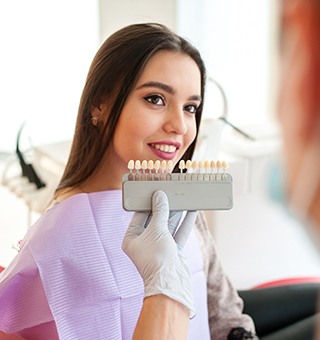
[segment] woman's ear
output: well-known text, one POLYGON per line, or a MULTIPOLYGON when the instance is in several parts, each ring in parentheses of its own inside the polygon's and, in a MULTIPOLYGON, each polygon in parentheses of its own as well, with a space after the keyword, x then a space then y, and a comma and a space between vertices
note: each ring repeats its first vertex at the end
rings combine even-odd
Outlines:
POLYGON ((91 121, 94 126, 97 126, 99 121, 101 121, 101 117, 102 115, 100 106, 96 107, 95 105, 91 110, 91 121))
POLYGON ((94 126, 96 126, 100 123, 104 121, 105 117, 105 111, 107 108, 107 104, 100 104, 96 106, 94 106, 92 107, 91 112, 91 121, 94 126))

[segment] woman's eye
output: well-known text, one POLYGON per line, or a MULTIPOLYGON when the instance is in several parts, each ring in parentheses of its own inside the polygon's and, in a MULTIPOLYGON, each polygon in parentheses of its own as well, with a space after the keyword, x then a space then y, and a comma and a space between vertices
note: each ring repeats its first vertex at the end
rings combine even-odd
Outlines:
POLYGON ((188 112, 194 114, 197 112, 198 107, 195 105, 190 104, 190 105, 185 106, 185 107, 184 109, 188 112))
POLYGON ((164 100, 161 96, 157 95, 151 95, 143 98, 145 99, 145 100, 154 105, 158 105, 159 106, 164 105, 164 100))

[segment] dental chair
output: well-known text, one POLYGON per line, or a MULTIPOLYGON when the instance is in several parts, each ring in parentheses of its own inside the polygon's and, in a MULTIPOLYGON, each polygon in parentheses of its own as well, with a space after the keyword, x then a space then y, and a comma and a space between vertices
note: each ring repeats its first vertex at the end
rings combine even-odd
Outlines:
POLYGON ((320 277, 296 277, 294 278, 289 278, 267 282, 256 286, 249 290, 239 291, 239 294, 244 301, 244 312, 252 317, 255 323, 257 334, 261 340, 309 340, 316 339, 316 328, 320 321, 320 313, 318 312, 320 284, 320 277))

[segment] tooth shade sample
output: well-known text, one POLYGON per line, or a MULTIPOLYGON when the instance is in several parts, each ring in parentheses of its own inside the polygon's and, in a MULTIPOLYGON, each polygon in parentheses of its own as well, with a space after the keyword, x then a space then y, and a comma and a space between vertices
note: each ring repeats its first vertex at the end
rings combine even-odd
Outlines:
POLYGON ((157 159, 154 163, 154 169, 157 170, 160 168, 160 161, 158 160, 157 159))
POLYGON ((129 160, 128 164, 128 168, 129 170, 133 170, 134 168, 134 160, 129 160))
POLYGON ((167 165, 166 161, 163 160, 161 163, 160 167, 161 167, 163 173, 164 171, 165 170, 167 165))
POLYGON ((185 167, 186 169, 190 169, 192 167, 192 163, 191 160, 187 160, 186 163, 185 167))
POLYGON ((140 160, 136 160, 135 164, 135 168, 136 170, 140 170, 141 168, 141 164, 140 160))
POLYGON ((179 164, 179 168, 180 170, 184 170, 185 168, 185 161, 184 160, 180 160, 179 164))
POLYGON ((145 160, 143 160, 141 164, 141 168, 144 170, 146 170, 148 165, 148 162, 145 160))

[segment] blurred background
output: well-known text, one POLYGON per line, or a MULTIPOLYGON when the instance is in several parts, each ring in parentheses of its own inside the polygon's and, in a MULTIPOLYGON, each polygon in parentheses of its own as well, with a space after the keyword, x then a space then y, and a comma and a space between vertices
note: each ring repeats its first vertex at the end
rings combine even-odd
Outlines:
POLYGON ((270 168, 281 156, 281 137, 278 132, 277 121, 277 96, 279 8, 277 0, 145 0, 62 0, 48 1, 34 0, 0 1, 0 108, 2 120, 0 127, 0 266, 7 266, 17 252, 11 247, 19 241, 47 204, 63 170, 72 138, 79 100, 89 66, 94 55, 102 42, 116 30, 126 25, 139 22, 159 22, 165 24, 195 44, 199 49, 206 63, 209 75, 203 122, 195 159, 223 159, 229 161, 231 173, 234 179, 234 207, 231 211, 208 212, 207 217, 224 265, 227 272, 238 289, 249 288, 267 281, 300 276, 320 276, 320 263, 318 254, 305 231, 285 213, 282 207, 271 201, 268 189, 270 168), (47 185, 41 189, 21 179, 21 170, 16 151, 17 136, 23 124, 18 145, 26 162, 32 164, 38 176, 47 185))

